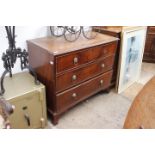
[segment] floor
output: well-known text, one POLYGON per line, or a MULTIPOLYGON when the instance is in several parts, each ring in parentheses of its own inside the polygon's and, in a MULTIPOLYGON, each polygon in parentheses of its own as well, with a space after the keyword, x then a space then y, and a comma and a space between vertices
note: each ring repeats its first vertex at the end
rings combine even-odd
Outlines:
POLYGON ((141 75, 138 81, 131 86, 122 93, 121 94, 117 94, 113 88, 109 94, 103 93, 98 93, 98 94, 79 104, 64 114, 62 116, 59 121, 58 125, 54 126, 51 123, 49 119, 48 123, 47 128, 64 129, 120 129, 122 128, 129 108, 133 100, 139 91, 142 89, 143 85, 155 75, 155 64, 148 63, 144 63, 143 62, 142 67, 141 75))

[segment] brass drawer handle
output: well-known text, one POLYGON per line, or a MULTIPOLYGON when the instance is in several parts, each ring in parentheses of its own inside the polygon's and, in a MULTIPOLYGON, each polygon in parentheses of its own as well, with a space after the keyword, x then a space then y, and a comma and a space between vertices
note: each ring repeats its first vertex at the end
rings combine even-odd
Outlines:
POLYGON ((108 50, 106 49, 104 49, 104 54, 108 53, 108 50))
POLYGON ((74 64, 77 64, 78 62, 78 58, 76 57, 75 56, 73 60, 74 64))
POLYGON ((72 95, 73 98, 76 98, 77 96, 76 92, 75 94, 74 92, 72 95))
POLYGON ((100 80, 100 85, 102 86, 104 82, 103 80, 100 80))
POLYGON ((105 66, 105 64, 103 62, 101 65, 101 68, 104 68, 105 66))
POLYGON ((77 79, 77 76, 75 75, 73 75, 72 78, 73 81, 77 79))

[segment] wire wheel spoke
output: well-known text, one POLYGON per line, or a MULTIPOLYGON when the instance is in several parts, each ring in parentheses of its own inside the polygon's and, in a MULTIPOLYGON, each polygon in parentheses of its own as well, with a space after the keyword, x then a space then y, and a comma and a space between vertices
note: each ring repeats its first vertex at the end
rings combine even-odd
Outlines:
POLYGON ((65 31, 65 28, 62 26, 50 26, 50 30, 52 35, 58 37, 63 36, 65 31))
POLYGON ((79 26, 69 26, 71 27, 67 26, 66 29, 64 36, 66 40, 72 42, 78 39, 81 33, 81 27, 79 26))
POLYGON ((93 39, 97 36, 98 32, 96 32, 93 28, 93 26, 83 27, 85 26, 50 26, 50 30, 52 35, 57 37, 64 36, 64 38, 68 41, 72 42, 78 39, 82 31, 83 36, 88 39, 93 39))
POLYGON ((85 38, 90 39, 94 39, 97 35, 98 33, 95 31, 94 31, 92 26, 88 26, 90 27, 83 27, 83 34, 85 38))

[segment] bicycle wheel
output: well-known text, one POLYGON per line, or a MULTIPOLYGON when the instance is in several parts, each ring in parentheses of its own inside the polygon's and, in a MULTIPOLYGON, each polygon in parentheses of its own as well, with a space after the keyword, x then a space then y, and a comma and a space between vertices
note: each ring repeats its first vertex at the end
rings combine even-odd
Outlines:
POLYGON ((66 30, 64 34, 64 36, 66 40, 71 42, 76 41, 79 37, 81 33, 81 27, 79 26, 66 26, 65 30, 66 28, 66 30))
POLYGON ((52 35, 58 37, 60 37, 64 35, 65 31, 65 30, 64 26, 50 26, 50 30, 52 35))
POLYGON ((90 27, 83 27, 82 32, 83 32, 83 36, 88 39, 93 39, 97 36, 98 32, 94 31, 92 26, 88 26, 90 27))

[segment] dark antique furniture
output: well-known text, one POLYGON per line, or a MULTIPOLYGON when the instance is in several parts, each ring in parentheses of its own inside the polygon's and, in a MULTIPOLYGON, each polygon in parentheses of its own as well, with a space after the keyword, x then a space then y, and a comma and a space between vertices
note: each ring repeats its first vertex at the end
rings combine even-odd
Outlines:
POLYGON ((144 52, 143 61, 147 62, 151 62, 155 63, 155 26, 148 26, 146 40, 145 48, 144 52))
POLYGON ((99 33, 105 34, 119 38, 117 49, 115 56, 115 57, 113 72, 111 86, 111 87, 115 86, 117 78, 117 74, 118 64, 119 58, 120 48, 121 38, 122 26, 99 26, 101 27, 97 27, 93 28, 95 29, 95 31, 101 32, 99 33))
POLYGON ((89 40, 81 36, 77 41, 73 42, 69 42, 62 38, 48 37, 36 39, 31 40, 27 41, 29 54, 29 61, 32 68, 37 72, 38 78, 42 83, 46 85, 47 99, 47 105, 48 111, 52 119, 53 124, 57 124, 60 115, 73 106, 83 100, 98 92, 109 88, 113 71, 113 67, 116 49, 117 47, 117 38, 101 34, 98 34, 95 39, 91 39, 89 40))

